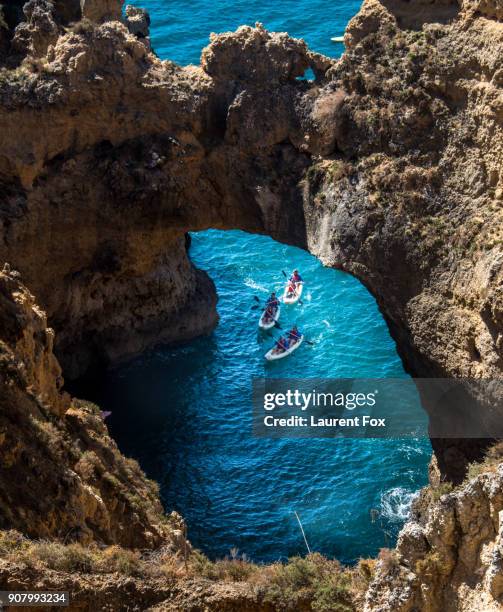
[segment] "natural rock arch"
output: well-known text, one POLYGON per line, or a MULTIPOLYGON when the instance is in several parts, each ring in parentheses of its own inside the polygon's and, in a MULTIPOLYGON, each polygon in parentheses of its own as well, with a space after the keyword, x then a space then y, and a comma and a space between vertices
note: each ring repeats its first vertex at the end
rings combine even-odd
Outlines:
MULTIPOLYGON (((65 30, 50 9, 46 16, 55 27, 40 29, 41 11, 32 11, 9 43, 19 64, 24 54, 31 59, 0 85, 2 142, 0 176, 3 189, 1 259, 11 262, 40 301, 57 333, 56 350, 68 376, 79 375, 96 360, 112 361, 139 351, 153 342, 187 338, 207 330, 215 321, 212 282, 192 268, 185 254, 184 233, 209 227, 245 229, 309 249, 327 264, 347 270, 361 279, 377 298, 408 370, 419 376, 498 376, 502 369, 502 258, 496 235, 489 240, 479 231, 482 223, 501 230, 501 212, 493 205, 503 194, 498 159, 501 119, 497 112, 499 66, 477 47, 466 48, 461 14, 438 38, 435 22, 424 24, 424 41, 402 27, 389 3, 368 2, 347 31, 348 52, 337 63, 309 51, 304 42, 267 32, 260 26, 217 36, 203 52, 201 66, 181 68, 150 53, 148 39, 138 39, 109 15, 88 13, 92 19, 65 30), (469 78, 489 82, 484 100, 470 96, 464 72, 443 62, 451 46, 461 45, 471 60, 469 78), (475 136, 463 131, 485 108, 488 120, 475 136), (316 82, 297 81, 309 66, 316 72, 316 82), (391 40, 397 53, 389 58, 391 40), (423 55, 421 44, 432 47, 423 55)), ((478 23, 481 45, 491 45, 490 24, 478 23)), ((478 456, 480 444, 465 445, 466 460, 478 456)), ((449 471, 448 462, 440 451, 442 471, 449 471)))

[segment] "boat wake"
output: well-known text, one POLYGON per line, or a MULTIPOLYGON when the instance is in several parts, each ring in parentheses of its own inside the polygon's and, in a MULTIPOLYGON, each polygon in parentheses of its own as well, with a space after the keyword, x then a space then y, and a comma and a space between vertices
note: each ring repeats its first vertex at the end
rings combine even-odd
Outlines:
POLYGON ((263 285, 260 284, 255 282, 252 278, 247 278, 244 280, 244 284, 248 287, 252 289, 266 293, 270 292, 269 291, 268 288, 263 285))

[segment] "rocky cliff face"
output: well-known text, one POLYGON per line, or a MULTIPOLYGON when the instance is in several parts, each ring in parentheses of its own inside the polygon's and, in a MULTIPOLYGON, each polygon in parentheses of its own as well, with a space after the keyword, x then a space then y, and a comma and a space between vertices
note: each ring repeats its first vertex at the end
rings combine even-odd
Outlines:
POLYGON ((0 465, 0 529, 16 528, 30 537, 55 537, 68 541, 116 543, 131 547, 152 548, 164 544, 179 548, 180 527, 163 515, 156 484, 146 480, 137 463, 123 457, 109 436, 99 408, 89 403, 73 400, 61 390, 62 380, 61 369, 53 354, 54 331, 47 327, 46 314, 36 305, 33 297, 19 279, 19 274, 6 267, 0 275, 0 465))
MULTIPOLYGON (((138 352, 157 342, 185 340, 210 330, 216 321, 216 295, 210 279, 191 265, 185 249, 185 232, 209 228, 239 228, 307 248, 328 265, 343 268, 360 278, 376 296, 408 371, 419 376, 501 377, 503 366, 503 133, 503 9, 499 0, 432 1, 366 0, 346 32, 346 54, 337 62, 309 51, 303 41, 265 31, 260 25, 212 37, 199 66, 182 68, 150 53, 147 16, 131 9, 121 23, 121 2, 65 2, 33 0, 7 4, 0 13, 0 221, 0 257, 20 271, 25 287, 7 268, 2 276, 1 333, 4 358, 1 442, 8 475, 2 490, 1 522, 37 536, 78 534, 81 539, 152 547, 171 537, 160 522, 158 497, 142 475, 119 455, 95 409, 72 400, 60 392, 61 373, 51 345, 68 379, 138 352), (47 519, 36 514, 32 490, 43 481, 47 519), (310 67, 317 77, 311 82, 297 79, 310 67), (43 309, 55 334, 47 330, 43 309), (37 308, 26 286, 37 296, 37 308)), ((465 547, 459 536, 460 515, 445 527, 457 536, 448 555, 438 542, 442 565, 449 554, 449 563, 435 579, 435 595, 421 595, 427 574, 418 569, 412 585, 396 587, 411 593, 410 608, 441 601, 445 575, 461 586, 465 547)), ((468 462, 479 457, 487 440, 432 440, 441 476, 461 482, 468 462)), ((476 550, 466 562, 467 575, 492 575, 494 564, 476 550)), ((488 510, 479 530, 489 530, 480 546, 497 550, 494 510, 488 510)), ((498 506, 489 488, 481 483, 468 497, 485 509, 498 506)), ((417 528, 416 548, 438 528, 433 514, 417 528)), ((415 574, 405 548, 406 530, 398 547, 408 569, 415 574)), ((376 601, 392 597, 376 582, 376 601)), ((499 596, 491 578, 483 578, 493 599, 499 596)))
MULTIPOLYGON (((407 367, 417 376, 500 377, 502 366, 502 237, 503 179, 501 173, 502 148, 501 25, 486 4, 483 14, 471 4, 425 3, 413 16, 404 2, 366 2, 346 32, 347 53, 330 72, 332 78, 318 102, 332 100, 336 110, 329 123, 336 138, 333 160, 322 159, 313 167, 306 189, 308 204, 305 209, 310 249, 330 265, 340 266, 360 277, 376 295, 407 367)), ((466 461, 477 457, 478 443, 432 440, 442 472, 459 481, 466 461)))
POLYGON ((503 466, 500 455, 492 464, 482 465, 470 479, 454 490, 445 492, 438 486, 424 490, 414 505, 412 516, 400 534, 396 550, 382 557, 377 567, 376 576, 367 593, 365 610, 375 612, 391 611, 408 612, 419 610, 426 612, 479 612, 496 612, 502 608, 501 598, 503 594, 503 466))
POLYGON ((82 374, 93 361, 112 361, 140 350, 153 341, 184 339, 207 331, 216 323, 214 287, 202 273, 196 272, 186 258, 182 237, 187 230, 211 227, 234 227, 270 233, 279 239, 305 245, 305 234, 298 180, 310 160, 290 143, 290 133, 299 137, 291 100, 299 89, 308 88, 294 80, 312 62, 304 43, 246 27, 235 36, 221 37, 203 54, 204 69, 191 67, 183 69, 150 55, 144 38, 138 39, 116 21, 99 26, 86 20, 48 46, 47 56, 36 61, 36 73, 25 67, 5 72, 0 91, 4 111, 0 120, 5 140, 0 157, 0 180, 4 186, 2 258, 15 264, 46 310, 51 324, 57 330, 56 351, 68 377, 82 374), (249 118, 241 127, 243 116, 255 102, 259 96, 273 133, 257 132, 249 118), (256 53, 261 53, 261 71, 249 77, 256 53), (278 94, 272 101, 263 91, 264 78, 278 94), (42 139, 33 138, 42 120, 47 129, 42 139), (230 60, 248 46, 242 65, 230 60), (291 214, 283 215, 283 202, 291 201, 291 214), (249 173, 250 182, 241 179, 249 173))

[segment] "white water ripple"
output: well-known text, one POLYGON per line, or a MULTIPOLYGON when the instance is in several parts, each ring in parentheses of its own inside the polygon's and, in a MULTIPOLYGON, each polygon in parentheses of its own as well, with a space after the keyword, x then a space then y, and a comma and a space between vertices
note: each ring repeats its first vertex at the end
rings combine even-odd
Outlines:
POLYGON ((409 518, 411 509, 412 501, 418 496, 418 492, 408 490, 402 487, 394 487, 381 494, 380 510, 381 516, 394 523, 403 523, 409 518))

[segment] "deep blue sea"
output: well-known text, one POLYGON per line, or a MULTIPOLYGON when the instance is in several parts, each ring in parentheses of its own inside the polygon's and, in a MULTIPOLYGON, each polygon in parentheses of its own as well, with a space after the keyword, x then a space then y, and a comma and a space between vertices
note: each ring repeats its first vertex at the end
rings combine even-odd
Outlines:
MULTIPOLYGON (((380 547, 393 545, 414 493, 427 482, 427 465, 431 452, 429 440, 269 440, 254 438, 251 433, 251 381, 253 376, 298 377, 407 377, 385 323, 372 296, 354 277, 324 267, 313 257, 301 250, 276 243, 267 237, 213 230, 194 235, 190 253, 196 265, 209 273, 218 287, 220 323, 213 334, 177 348, 159 348, 109 373, 94 399, 113 412, 107 424, 123 452, 138 459, 149 476, 159 482, 166 511, 177 510, 187 519, 190 541, 212 558, 224 557, 234 547, 260 563, 305 553, 305 546, 293 512, 298 511, 312 549, 347 562, 377 553, 380 547), (258 332, 254 296, 265 299, 269 291, 283 287, 282 270, 290 271, 297 266, 307 281, 303 304, 284 309, 283 324, 296 322, 314 345, 304 344, 293 356, 271 365, 262 358, 274 339, 258 332)), ((343 49, 329 38, 343 33, 347 22, 359 8, 359 1, 285 0, 213 1, 144 0, 137 3, 151 11, 153 47, 160 56, 185 64, 196 62, 211 30, 218 32, 261 21, 269 28, 305 38, 314 50, 338 56, 343 49)))

